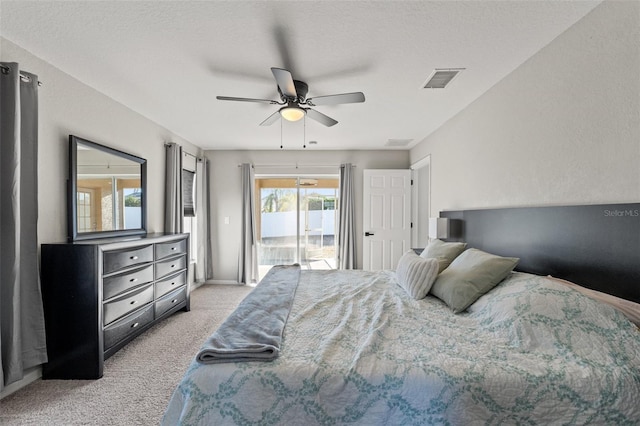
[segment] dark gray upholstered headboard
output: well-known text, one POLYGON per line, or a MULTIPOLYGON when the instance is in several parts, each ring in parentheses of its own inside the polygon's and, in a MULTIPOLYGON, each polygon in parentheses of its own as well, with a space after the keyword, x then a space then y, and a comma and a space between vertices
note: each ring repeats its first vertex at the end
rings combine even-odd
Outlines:
POLYGON ((640 303, 640 203, 628 204, 510 208, 477 210, 443 211, 439 215, 453 220, 450 238, 446 241, 466 241, 469 246, 497 255, 519 257, 520 262, 516 270, 541 275, 550 275, 571 281, 582 286, 640 303))

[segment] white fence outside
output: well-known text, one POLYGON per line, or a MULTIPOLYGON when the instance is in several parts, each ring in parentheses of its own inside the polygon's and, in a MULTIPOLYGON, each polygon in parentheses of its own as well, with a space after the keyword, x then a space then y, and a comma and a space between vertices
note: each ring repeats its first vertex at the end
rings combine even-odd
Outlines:
MULTIPOLYGON (((296 211, 283 212, 261 213, 261 238, 283 237, 290 236, 296 237, 297 233, 296 211)), ((336 210, 315 210, 309 212, 309 224, 308 228, 313 230, 308 235, 335 235, 336 225, 335 220, 336 210), (322 232, 318 231, 322 228, 322 232)), ((306 228, 305 219, 306 212, 300 212, 300 223, 301 235, 306 228)))

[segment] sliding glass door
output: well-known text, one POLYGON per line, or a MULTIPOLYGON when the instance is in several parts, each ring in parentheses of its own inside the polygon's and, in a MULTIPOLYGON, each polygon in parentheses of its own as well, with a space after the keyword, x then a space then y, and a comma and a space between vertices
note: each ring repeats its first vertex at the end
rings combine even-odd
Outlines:
POLYGON ((256 206, 261 206, 256 212, 257 235, 259 240, 258 249, 258 259, 261 279, 273 265, 298 263, 305 269, 334 269, 336 265, 337 221, 338 177, 300 177, 256 177, 256 206))
POLYGON ((297 207, 298 203, 297 184, 297 179, 288 178, 270 179, 264 179, 256 178, 256 194, 261 200, 255 204, 261 208, 256 210, 256 232, 258 239, 258 259, 260 275, 260 279, 267 273, 271 266, 279 264, 290 264, 298 262, 298 242, 297 207))

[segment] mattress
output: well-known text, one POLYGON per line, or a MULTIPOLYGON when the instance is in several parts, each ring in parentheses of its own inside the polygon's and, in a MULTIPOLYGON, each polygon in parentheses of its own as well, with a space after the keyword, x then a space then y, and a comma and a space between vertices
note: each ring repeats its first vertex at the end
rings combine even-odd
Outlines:
POLYGON ((302 271, 283 336, 280 355, 271 362, 237 362, 205 365, 194 359, 170 400, 163 419, 164 425, 339 424, 387 425, 430 424, 472 425, 477 424, 640 424, 640 331, 618 311, 544 277, 515 272, 461 314, 454 314, 444 303, 430 295, 421 300, 412 300, 398 284, 394 271, 350 271, 302 271))

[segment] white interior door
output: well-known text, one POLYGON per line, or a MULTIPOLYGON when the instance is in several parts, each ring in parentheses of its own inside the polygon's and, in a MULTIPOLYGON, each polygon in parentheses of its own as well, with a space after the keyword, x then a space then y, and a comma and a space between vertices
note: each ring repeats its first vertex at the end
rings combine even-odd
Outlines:
POLYGON ((364 182, 363 195, 363 270, 395 269, 400 258, 404 252, 410 248, 411 234, 411 170, 381 170, 365 169, 363 173, 364 182))

